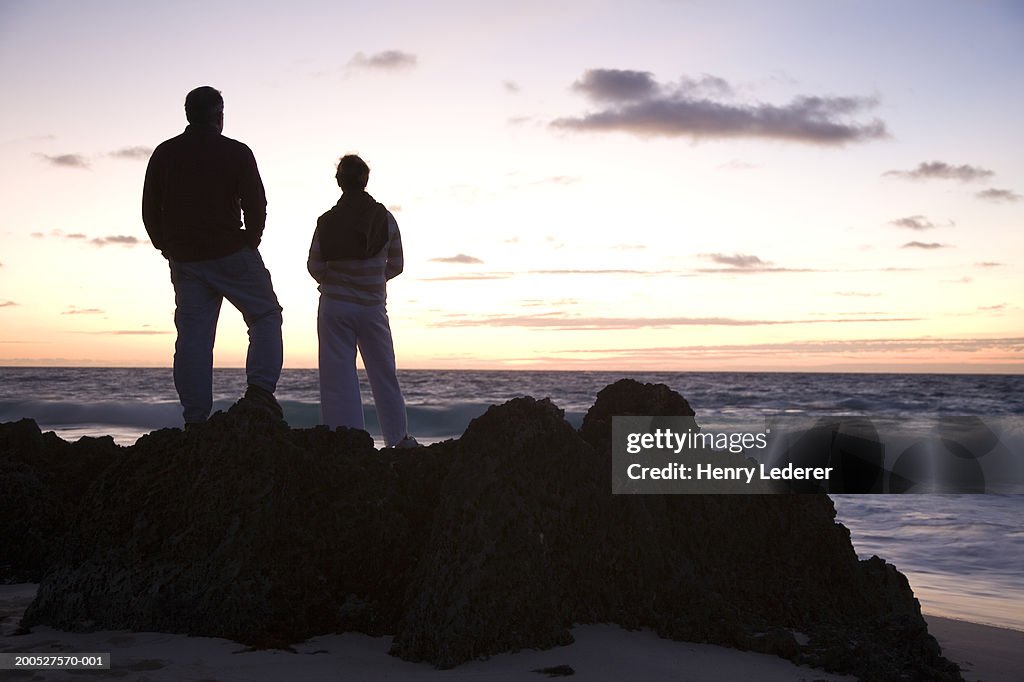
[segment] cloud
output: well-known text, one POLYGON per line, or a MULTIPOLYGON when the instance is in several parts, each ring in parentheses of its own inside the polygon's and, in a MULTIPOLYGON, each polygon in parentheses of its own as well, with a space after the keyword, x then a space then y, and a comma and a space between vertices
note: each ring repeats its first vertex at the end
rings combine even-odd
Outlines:
POLYGON ((0 142, 3 145, 11 145, 29 142, 39 142, 52 141, 58 138, 52 134, 44 134, 42 135, 24 136, 26 137, 8 139, 0 142))
POLYGON ((941 161, 921 162, 916 169, 907 171, 901 170, 894 170, 886 171, 882 176, 890 176, 913 180, 944 179, 966 182, 980 180, 993 176, 994 172, 990 170, 965 164, 956 166, 941 161))
POLYGON ((37 238, 43 238, 44 234, 41 232, 32 232, 30 237, 37 238))
POLYGON ((505 80, 503 83, 503 87, 507 92, 514 93, 519 93, 521 90, 520 86, 516 82, 509 80, 505 80))
POLYGON ((702 254, 702 257, 706 258, 717 264, 740 268, 760 267, 770 265, 770 262, 763 261, 758 257, 754 255, 738 254, 729 255, 718 253, 702 254))
POLYGON ((520 307, 538 307, 561 306, 572 306, 579 305, 580 301, 576 299, 567 298, 565 299, 552 300, 540 299, 528 299, 520 302, 520 307))
POLYGON ((842 291, 838 291, 834 293, 839 296, 850 297, 876 297, 882 294, 875 292, 842 291))
POLYGON ((727 162, 716 167, 721 170, 738 171, 752 170, 760 167, 758 165, 738 159, 734 159, 727 162))
POLYGON ((79 233, 74 233, 70 234, 64 235, 66 239, 85 239, 87 238, 85 234, 79 233))
POLYGON ((533 315, 495 315, 471 318, 461 315, 433 322, 431 326, 440 327, 458 327, 481 326, 533 328, 556 330, 579 330, 583 331, 664 328, 691 326, 731 326, 736 327, 833 323, 896 322, 916 321, 921 318, 891 318, 887 317, 772 320, 746 319, 719 317, 690 318, 686 317, 644 317, 624 318, 571 316, 556 312, 533 315))
POLYGON ((1001 304, 987 306, 978 306, 978 311, 998 311, 1006 309, 1007 305, 1005 303, 1001 304))
POLYGON ((63 311, 61 315, 96 314, 104 314, 105 311, 95 308, 84 309, 74 306, 70 306, 68 310, 63 311))
POLYGON ((147 160, 151 155, 153 151, 151 148, 142 146, 131 146, 110 152, 108 155, 115 158, 130 160, 147 160))
POLYGON ((85 156, 78 154, 66 154, 56 155, 36 154, 41 158, 53 165, 60 167, 84 169, 88 169, 91 165, 85 156))
POLYGON ((999 262, 986 261, 984 262, 980 262, 976 263, 977 266, 986 268, 997 267, 1003 267, 1007 264, 999 262))
POLYGON ((813 355, 824 354, 863 354, 925 352, 940 354, 946 352, 963 352, 972 353, 995 350, 1013 353, 1024 353, 1024 337, 1013 337, 982 339, 950 339, 924 337, 920 338, 832 339, 783 342, 777 343, 663 346, 642 348, 578 349, 568 349, 556 352, 567 354, 583 354, 622 353, 635 356, 654 355, 663 359, 666 353, 688 353, 713 354, 718 358, 734 353, 741 355, 774 356, 789 354, 813 355))
POLYGON ((660 87, 650 72, 612 69, 591 69, 586 71, 580 79, 573 83, 572 89, 582 93, 596 101, 626 102, 647 99, 659 93, 660 87))
POLYGON ((429 262, 449 263, 470 264, 480 264, 484 262, 480 259, 475 257, 460 253, 450 257, 438 257, 429 259, 429 262))
POLYGON ((975 193, 977 197, 986 201, 1012 203, 1017 202, 1024 198, 1023 196, 1011 190, 1005 189, 998 189, 992 188, 975 193))
POLYGON ((537 275, 577 275, 581 274, 588 275, 653 275, 668 274, 672 272, 666 270, 656 271, 652 271, 629 269, 553 269, 549 270, 531 270, 528 274, 537 275))
POLYGON ((120 244, 126 246, 134 246, 143 242, 134 236, 120 235, 113 235, 101 238, 95 238, 90 240, 90 244, 100 247, 110 244, 120 244))
POLYGON ((117 330, 95 331, 84 331, 72 332, 74 333, 94 335, 139 335, 143 336, 154 335, 165 335, 175 333, 174 331, 168 330, 157 330, 141 329, 139 330, 117 330))
POLYGON ((706 268, 698 269, 694 272, 705 274, 733 273, 744 274, 767 273, 795 273, 816 272, 811 269, 776 267, 769 261, 764 261, 755 255, 735 253, 731 255, 719 253, 710 253, 708 254, 700 254, 700 257, 711 261, 716 264, 726 266, 719 268, 706 268))
POLYGON ((642 136, 688 136, 695 140, 709 138, 762 138, 822 145, 838 145, 888 137, 885 123, 878 119, 865 123, 847 120, 877 105, 875 99, 858 97, 798 96, 787 105, 755 104, 736 104, 721 100, 733 91, 726 80, 713 76, 705 76, 698 80, 683 77, 675 86, 658 84, 649 72, 608 69, 590 69, 571 87, 605 108, 577 117, 558 118, 549 124, 555 128, 578 131, 620 131, 642 136))
POLYGON ((538 185, 543 184, 568 185, 576 183, 582 179, 578 176, 559 175, 553 176, 534 181, 530 184, 538 185))
POLYGON ((446 276, 423 278, 419 278, 418 281, 430 282, 447 281, 477 281, 506 279, 512 277, 514 273, 504 272, 496 272, 492 273, 485 273, 467 274, 446 276))
POLYGON ((899 227, 920 231, 936 228, 936 225, 921 215, 915 215, 890 221, 890 224, 899 227))
POLYGON ((904 244, 901 248, 915 248, 929 250, 944 248, 948 248, 950 246, 946 244, 931 242, 933 243, 928 243, 917 241, 912 241, 904 244))
POLYGON ((15 302, 11 301, 7 300, 8 301, 4 301, 0 302, 0 308, 13 307, 19 305, 15 302))
POLYGON ((397 70, 415 67, 418 60, 416 55, 398 50, 392 49, 369 55, 360 52, 353 56, 348 65, 355 67, 383 70, 397 70))

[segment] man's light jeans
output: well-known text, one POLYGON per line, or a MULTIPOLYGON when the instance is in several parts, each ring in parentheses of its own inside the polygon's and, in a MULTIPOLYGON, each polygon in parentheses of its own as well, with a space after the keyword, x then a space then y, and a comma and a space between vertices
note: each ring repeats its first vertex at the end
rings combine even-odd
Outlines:
POLYGON ((221 258, 191 262, 170 261, 170 271, 175 293, 177 338, 174 356, 174 381, 183 409, 184 422, 189 423, 206 421, 212 409, 212 383, 213 353, 217 324, 224 297, 240 311, 248 328, 249 342, 246 364, 247 383, 274 393, 283 365, 282 311, 272 285, 271 278, 258 251, 250 248, 244 248, 232 254, 221 258))
POLYGON ((361 354, 370 384, 384 440, 387 446, 394 446, 407 435, 407 420, 406 407, 398 381, 392 336, 385 305, 367 306, 321 296, 318 317, 320 389, 323 421, 332 430, 340 426, 365 430, 365 425, 356 366, 356 351, 361 354))

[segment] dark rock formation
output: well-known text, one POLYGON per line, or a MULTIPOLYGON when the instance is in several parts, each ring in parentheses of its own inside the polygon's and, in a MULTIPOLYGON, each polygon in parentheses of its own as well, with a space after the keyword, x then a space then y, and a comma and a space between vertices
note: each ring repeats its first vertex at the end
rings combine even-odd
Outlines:
MULTIPOLYGON (((2 537, 42 538, 61 552, 29 559, 48 566, 37 598, 25 615, 24 625, 46 624, 68 629, 133 629, 224 636, 255 645, 284 645, 316 634, 349 630, 394 634, 393 654, 446 667, 495 652, 568 643, 573 623, 614 622, 628 628, 651 627, 664 637, 722 644, 759 651, 871 680, 960 680, 956 667, 941 657, 905 578, 882 560, 858 561, 845 528, 835 523, 832 502, 824 495, 611 495, 610 428, 612 415, 693 415, 687 402, 667 388, 623 380, 603 390, 577 433, 549 401, 522 397, 491 409, 472 423, 461 438, 414 451, 375 451, 364 431, 293 430, 236 407, 197 431, 162 430, 146 436, 131 448, 107 447, 106 464, 80 467, 79 492, 51 519, 38 504, 27 525, 18 506, 0 507, 2 537)), ((17 470, 21 504, 54 496, 54 462, 75 457, 71 446, 23 422, 0 431, 0 471, 17 470)))
POLYGON ((24 419, 17 422, 0 424, 0 583, 39 582, 45 567, 58 557, 62 550, 60 542, 83 494, 90 484, 121 450, 110 438, 83 438, 71 445, 51 433, 42 434, 34 421, 24 419))

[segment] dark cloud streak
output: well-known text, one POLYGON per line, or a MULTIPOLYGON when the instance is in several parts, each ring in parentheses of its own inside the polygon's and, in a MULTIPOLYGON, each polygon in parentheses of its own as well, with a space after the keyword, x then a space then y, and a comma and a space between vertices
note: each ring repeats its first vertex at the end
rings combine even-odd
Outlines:
POLYGON ((90 164, 87 158, 80 154, 64 154, 58 155, 36 154, 38 156, 52 165, 60 167, 80 169, 88 169, 90 164))
POLYGON ((965 164, 957 166, 939 161, 921 162, 917 168, 908 171, 900 170, 893 170, 887 171, 882 175, 913 180, 944 179, 968 182, 985 179, 994 175, 994 171, 965 164))
POLYGON ((988 201, 1006 203, 1015 203, 1021 201, 1024 197, 1014 191, 1006 189, 999 189, 991 188, 976 193, 975 197, 988 201))
POLYGON ((132 146, 110 152, 109 156, 116 158, 128 160, 148 160, 153 151, 150 147, 132 146))
POLYGON ((429 259, 429 262, 466 264, 480 264, 484 262, 483 260, 460 252, 459 254, 449 257, 437 257, 429 259))
POLYGON ((904 244, 901 248, 905 249, 910 248, 915 248, 927 250, 932 250, 944 248, 948 248, 950 245, 934 242, 928 243, 917 241, 912 241, 904 244))
POLYGON ((921 231, 935 228, 937 226, 922 215, 914 215, 890 221, 890 224, 898 227, 905 228, 917 231, 921 231))
POLYGON ((382 70, 395 70, 411 68, 417 65, 418 59, 416 55, 398 50, 392 49, 369 55, 360 52, 353 56, 350 62, 350 66, 382 70))
POLYGON ((782 106, 761 103, 748 105, 728 103, 712 97, 731 93, 731 86, 723 79, 708 75, 697 81, 684 77, 676 87, 658 84, 649 72, 608 69, 590 69, 572 87, 607 108, 578 117, 559 118, 549 124, 555 128, 579 131, 620 131, 643 136, 690 137, 694 139, 715 138, 761 138, 822 145, 839 145, 888 137, 885 123, 878 119, 865 123, 847 121, 846 117, 858 115, 878 104, 872 98, 801 96, 782 106))

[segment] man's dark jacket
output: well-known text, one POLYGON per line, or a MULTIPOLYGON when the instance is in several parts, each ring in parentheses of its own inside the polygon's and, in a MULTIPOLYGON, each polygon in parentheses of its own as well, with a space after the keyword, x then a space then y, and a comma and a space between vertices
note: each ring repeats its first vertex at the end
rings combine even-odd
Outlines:
POLYGON ((215 126, 191 124, 183 133, 160 144, 153 152, 146 172, 142 204, 143 221, 153 245, 171 260, 196 261, 223 257, 247 246, 255 247, 259 244, 266 222, 266 200, 264 187, 252 151, 244 143, 222 136, 215 126), (246 218, 243 231, 240 208, 246 218))

